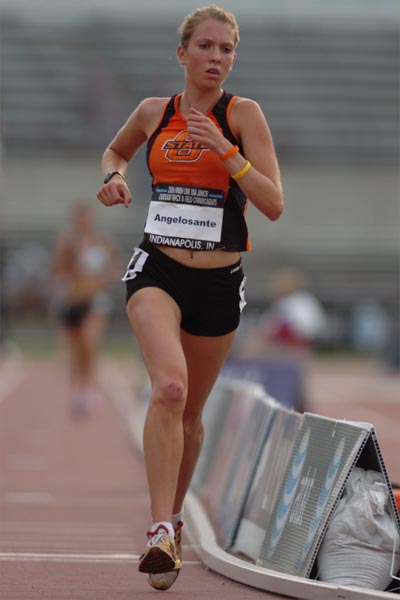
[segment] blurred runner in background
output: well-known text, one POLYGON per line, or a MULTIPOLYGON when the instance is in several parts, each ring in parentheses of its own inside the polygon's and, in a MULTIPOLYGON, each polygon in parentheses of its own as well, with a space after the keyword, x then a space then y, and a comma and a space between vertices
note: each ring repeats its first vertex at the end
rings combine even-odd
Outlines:
POLYGON ((96 231, 94 209, 83 202, 73 208, 69 228, 56 242, 51 269, 52 311, 59 323, 68 354, 71 380, 71 411, 74 416, 87 415, 101 397, 96 380, 96 361, 101 341, 112 306, 112 301, 110 293, 112 284, 120 277, 120 267, 119 254, 111 239, 96 231))

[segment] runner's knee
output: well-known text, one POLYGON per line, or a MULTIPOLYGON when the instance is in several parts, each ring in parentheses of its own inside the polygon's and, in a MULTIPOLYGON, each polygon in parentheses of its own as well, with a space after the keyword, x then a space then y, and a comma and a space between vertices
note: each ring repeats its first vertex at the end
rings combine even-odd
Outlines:
POLYGON ((168 377, 156 383, 153 388, 152 397, 152 403, 154 407, 160 407, 165 408, 170 411, 173 410, 183 412, 184 407, 186 400, 186 387, 182 379, 178 377, 168 377))

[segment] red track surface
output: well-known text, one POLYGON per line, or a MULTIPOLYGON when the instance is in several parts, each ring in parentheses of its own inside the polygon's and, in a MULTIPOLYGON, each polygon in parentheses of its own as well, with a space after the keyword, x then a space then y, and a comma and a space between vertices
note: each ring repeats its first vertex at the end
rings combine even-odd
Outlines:
MULTIPOLYGON (((137 571, 137 558, 146 543, 145 532, 149 525, 148 498, 142 459, 132 446, 126 429, 112 403, 106 400, 89 419, 72 420, 68 411, 65 378, 62 367, 57 361, 46 360, 20 366, 21 381, 14 377, 12 385, 5 386, 6 377, 0 378, 0 418, 0 600, 133 600, 156 597, 163 593, 155 591, 147 584, 145 576, 137 571)), ((183 537, 184 567, 175 585, 166 594, 173 598, 211 600, 215 599, 268 600, 278 596, 238 584, 205 569, 199 562, 185 532, 183 537)))
POLYGON ((325 360, 316 362, 310 366, 308 379, 310 410, 321 415, 339 419, 368 422, 373 424, 391 482, 400 482, 400 374, 387 372, 381 364, 371 360, 362 360, 356 361, 343 359, 335 362, 325 360))
MULTIPOLYGON (((2 364, 0 373, 0 600, 132 600, 161 596, 148 586, 144 576, 137 571, 137 557, 142 551, 149 522, 147 491, 142 459, 132 446, 126 429, 113 404, 106 400, 88 419, 74 420, 69 416, 64 372, 59 360, 43 360, 30 363, 24 361, 12 378, 2 376, 2 364)), ((400 377, 385 375, 377 365, 361 363, 357 365, 324 363, 311 366, 309 376, 310 410, 332 417, 373 422, 376 427, 378 438, 391 479, 400 481, 399 449, 400 377)), ((202 568, 186 534, 183 539, 185 566, 175 586, 166 593, 171 597, 186 599, 271 600, 279 596, 243 586, 202 568)), ((129 374, 132 370, 124 364, 122 373, 129 374)), ((108 389, 118 382, 112 380, 108 389)))

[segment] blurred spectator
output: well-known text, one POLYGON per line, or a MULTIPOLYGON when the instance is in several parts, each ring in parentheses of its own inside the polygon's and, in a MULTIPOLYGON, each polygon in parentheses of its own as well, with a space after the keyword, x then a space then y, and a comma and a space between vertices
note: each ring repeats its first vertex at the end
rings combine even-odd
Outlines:
POLYGON ((381 352, 388 346, 391 327, 389 315, 381 304, 372 298, 365 298, 355 304, 351 320, 351 342, 354 349, 366 352, 381 352))
POLYGON ((268 296, 271 300, 268 307, 246 335, 241 340, 235 357, 228 362, 229 376, 233 377, 235 372, 238 376, 263 384, 269 394, 284 405, 295 409, 300 412, 307 409, 307 397, 305 379, 305 364, 304 359, 317 344, 324 339, 327 329, 327 320, 324 309, 316 297, 307 289, 308 285, 307 277, 302 271, 292 268, 284 268, 271 274, 268 283, 268 296))
POLYGON ((41 243, 32 241, 23 243, 15 249, 8 252, 4 260, 4 294, 3 294, 5 306, 7 310, 20 318, 25 318, 33 316, 31 315, 43 314, 46 304, 46 285, 48 269, 48 253, 45 247, 41 243))
POLYGON ((256 327, 255 334, 258 339, 258 350, 269 349, 274 346, 283 349, 310 349, 314 347, 325 338, 327 331, 327 320, 324 309, 319 301, 308 289, 307 275, 298 269, 290 268, 284 268, 272 273, 269 279, 268 290, 271 301, 268 307, 262 314, 256 327))
POLYGON ((71 218, 69 231, 61 235, 56 244, 51 272, 51 280, 52 294, 51 309, 58 321, 68 353, 72 388, 71 407, 74 416, 86 415, 99 399, 100 395, 97 387, 95 373, 96 361, 101 339, 107 323, 112 304, 110 293, 111 286, 117 280, 120 273, 119 255, 112 241, 96 231, 94 209, 82 202, 74 208, 71 218))

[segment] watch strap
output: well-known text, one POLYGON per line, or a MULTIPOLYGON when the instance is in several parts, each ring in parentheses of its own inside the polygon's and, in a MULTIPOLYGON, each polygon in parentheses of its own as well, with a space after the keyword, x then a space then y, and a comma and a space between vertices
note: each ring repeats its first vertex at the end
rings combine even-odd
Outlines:
POLYGON ((103 183, 105 184, 109 182, 114 175, 118 175, 124 180, 122 181, 126 181, 124 176, 118 171, 113 171, 109 173, 108 173, 105 178, 103 183))

